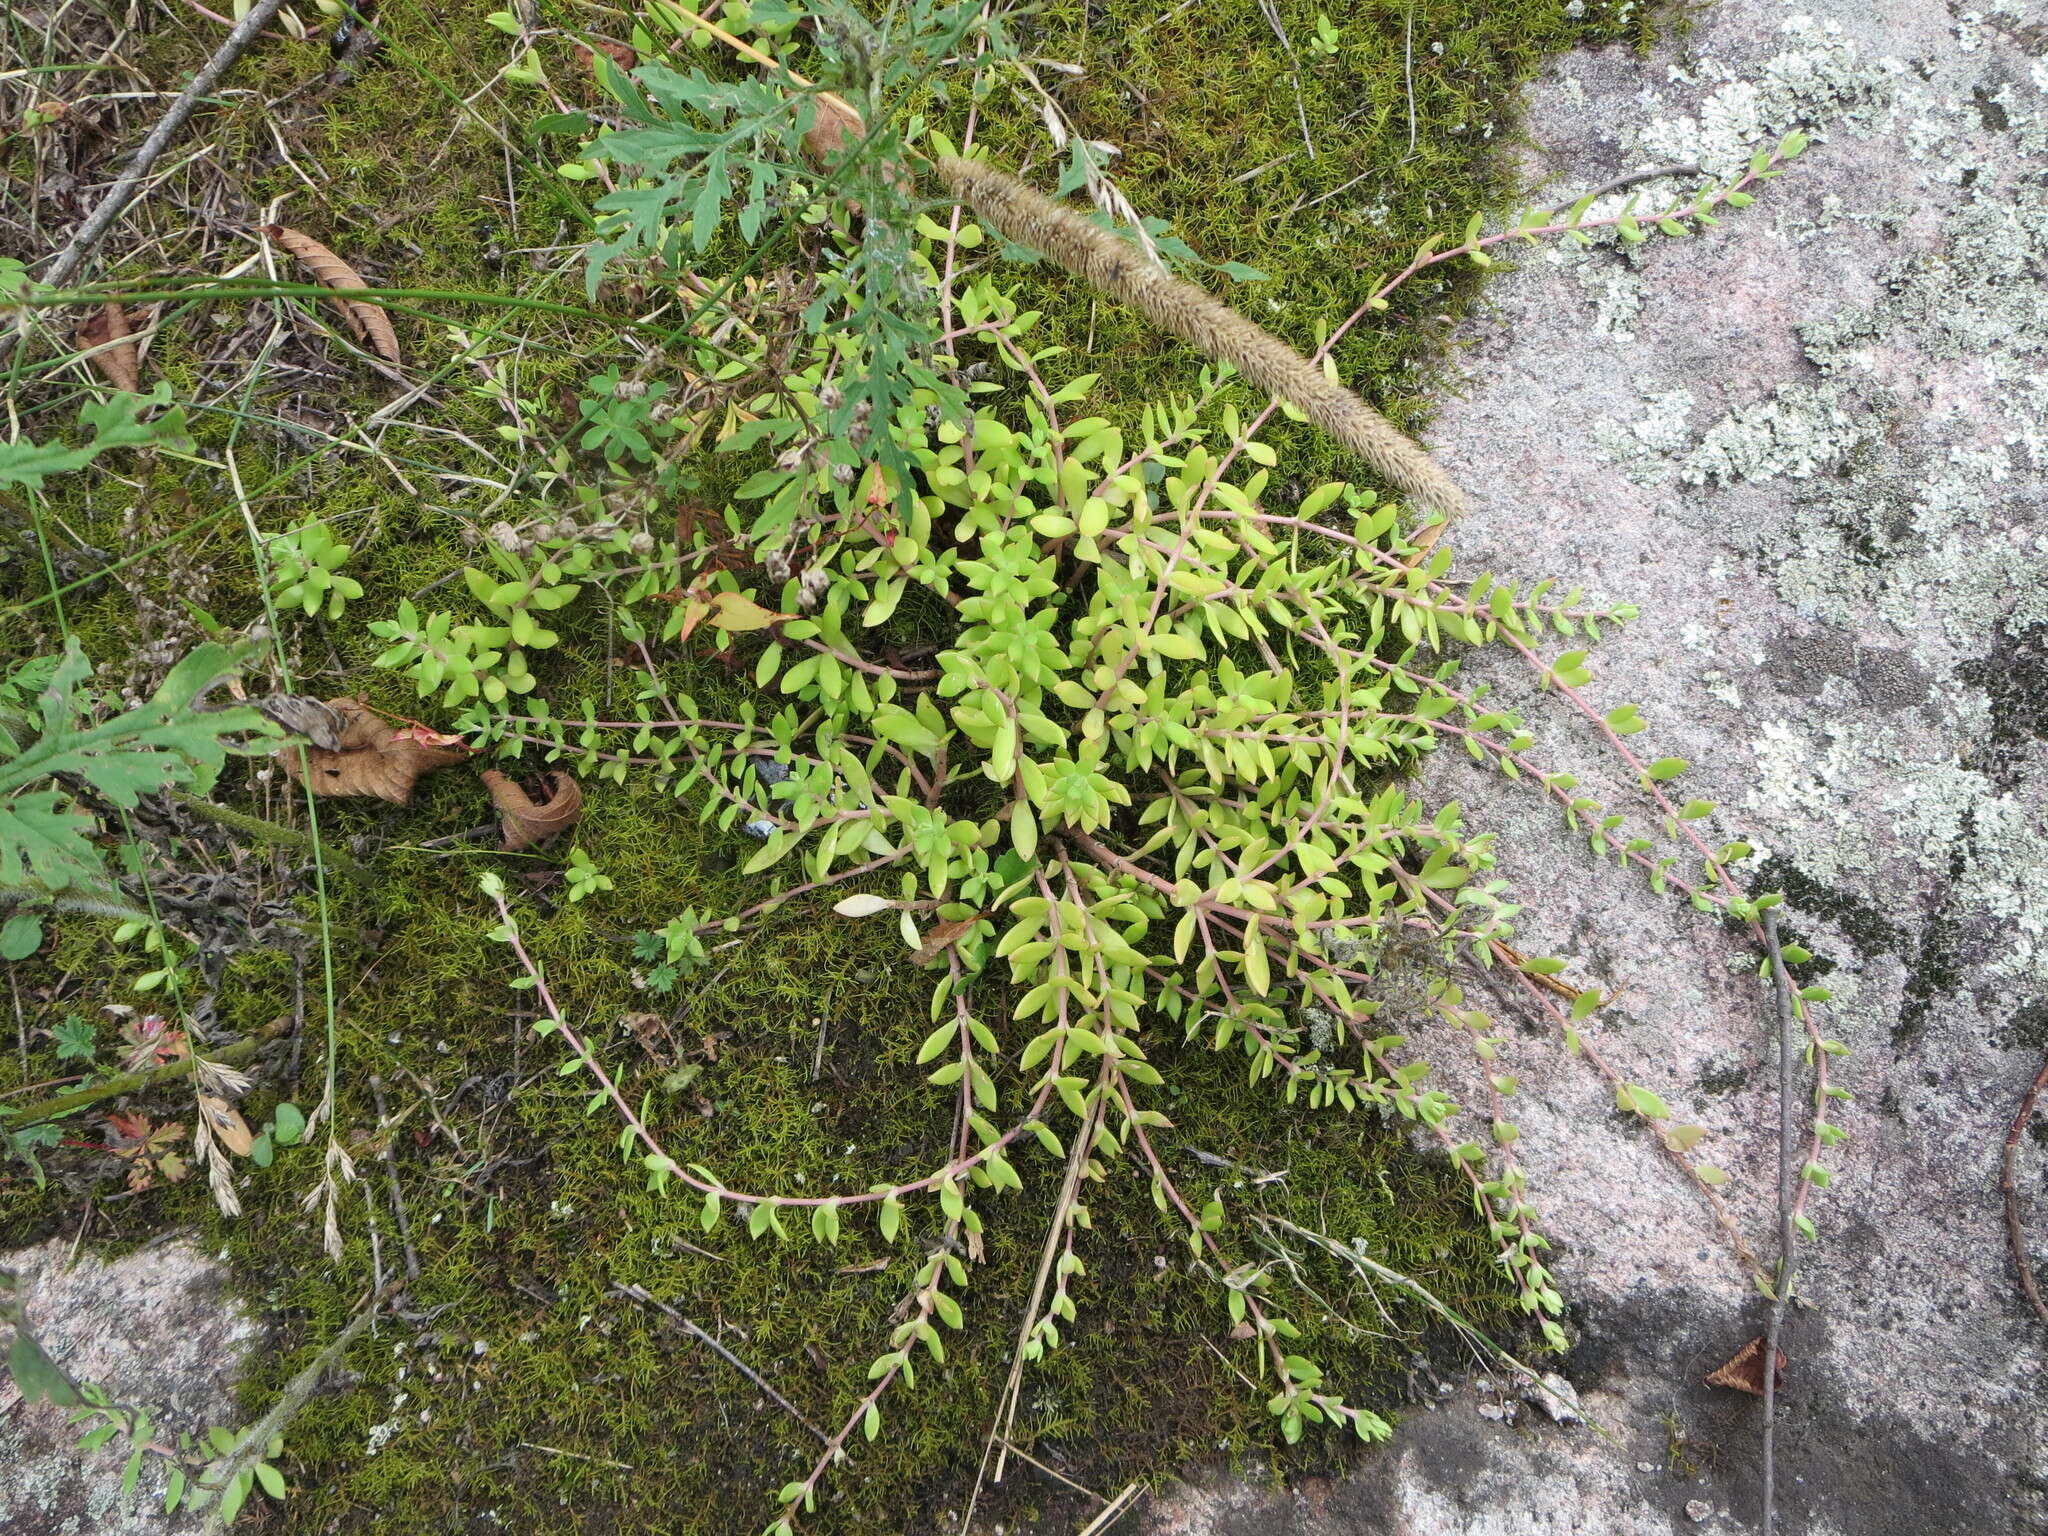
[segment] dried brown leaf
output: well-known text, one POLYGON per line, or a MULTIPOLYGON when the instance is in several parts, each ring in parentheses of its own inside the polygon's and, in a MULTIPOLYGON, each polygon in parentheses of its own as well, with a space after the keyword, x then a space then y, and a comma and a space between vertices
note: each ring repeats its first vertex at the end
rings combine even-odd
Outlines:
POLYGON ((517 851, 544 842, 573 827, 582 818, 583 792, 569 773, 557 770, 549 773, 549 793, 538 803, 520 785, 502 772, 487 770, 479 774, 500 813, 504 851, 517 851))
MULTIPOLYGON (((302 262, 322 284, 339 289, 357 289, 371 287, 353 267, 323 244, 302 233, 280 225, 263 225, 263 233, 302 262)), ((388 363, 399 365, 402 359, 395 331, 387 314, 381 307, 358 299, 343 298, 335 300, 353 337, 388 363)))
MULTIPOLYGON (((639 65, 638 53, 629 45, 605 38, 594 38, 595 43, 619 70, 630 71, 639 65)), ((578 61, 595 74, 595 56, 589 47, 578 44, 575 50, 578 61)))
POLYGON ((407 803, 417 779, 424 773, 465 761, 470 752, 460 739, 414 728, 395 729, 358 698, 336 698, 325 702, 342 720, 338 748, 330 750, 312 746, 283 748, 278 755, 292 780, 306 782, 317 796, 374 796, 398 805, 407 803))
MULTIPOLYGON (((1728 1388, 1760 1396, 1764 1391, 1762 1362, 1765 1346, 1764 1336, 1757 1336, 1744 1345, 1729 1361, 1705 1378, 1706 1385, 1728 1388)), ((1787 1356, 1781 1347, 1775 1354, 1775 1389, 1782 1389, 1787 1356)))
POLYGON ((811 98, 817 110, 812 126, 803 136, 804 151, 819 165, 827 165, 842 150, 858 143, 866 134, 864 122, 858 111, 840 97, 830 92, 822 92, 811 98))
POLYGON ((969 917, 941 922, 926 932, 923 944, 911 955, 911 964, 921 966, 928 963, 943 953, 968 932, 980 921, 982 914, 977 912, 969 917))
POLYGON ((199 1107, 214 1135, 227 1150, 238 1156, 248 1156, 253 1146, 254 1134, 238 1111, 225 1099, 202 1092, 197 1095, 199 1107))
POLYGON ((139 354, 134 344, 126 340, 131 334, 128 318, 122 306, 117 301, 109 301, 73 331, 74 344, 83 350, 118 341, 125 343, 94 354, 91 360, 116 389, 132 393, 140 393, 139 354))

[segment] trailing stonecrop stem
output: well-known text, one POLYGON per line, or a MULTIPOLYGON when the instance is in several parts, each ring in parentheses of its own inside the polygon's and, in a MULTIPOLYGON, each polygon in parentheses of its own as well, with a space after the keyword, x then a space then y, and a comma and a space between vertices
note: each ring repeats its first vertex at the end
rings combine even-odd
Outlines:
MULTIPOLYGON (((756 1236, 788 1237, 795 1212, 826 1242, 863 1206, 891 1242, 905 1233, 905 1202, 928 1195, 971 1242, 980 1224, 969 1195, 1021 1186, 1011 1154, 1029 1136, 1082 1170, 1061 1199, 1055 1245, 1020 1336, 1028 1354, 1056 1346, 1085 1274, 1079 1185, 1129 1160, 1217 1278, 1233 1325, 1249 1323, 1274 1374, 1283 1431, 1338 1418, 1371 1437, 1381 1421, 1324 1392, 1314 1364, 1285 1350, 1293 1327, 1222 1250, 1223 1204, 1182 1190, 1152 1150, 1161 1022, 1245 1056, 1248 1074, 1315 1110, 1377 1106, 1425 1128, 1462 1172, 1525 1310, 1556 1345, 1562 1304, 1518 1159, 1508 1032, 1466 996, 1471 978, 1497 977, 1596 1070, 1700 1191, 1748 1268, 1758 1268, 1717 1195, 1726 1174, 1690 1154, 1701 1136, 1587 1034, 1602 995, 1561 981, 1562 962, 1520 954, 1487 834, 1467 835, 1455 804, 1430 813, 1401 787, 1399 770, 1450 740, 1555 798, 1598 855, 1633 865, 1706 911, 1752 921, 1758 908, 1727 871, 1746 849, 1699 839, 1704 804, 1668 798, 1683 762, 1640 760, 1626 742, 1643 727, 1632 706, 1597 711, 1582 649, 1544 659, 1543 636, 1586 637, 1632 614, 1550 589, 1452 577, 1449 549, 1420 549, 1372 493, 1334 482, 1269 510, 1271 448, 1253 438, 1219 370, 1192 399, 1149 408, 1136 444, 1101 418, 1062 419, 1091 381, 1045 384, 1049 350, 1027 351, 1030 317, 984 276, 960 293, 959 345, 1028 380, 1017 427, 985 408, 965 427, 933 416, 915 396, 889 427, 916 473, 909 517, 879 472, 844 477, 804 446, 739 488, 760 514, 700 520, 692 548, 583 535, 543 543, 523 580, 568 612, 598 585, 643 682, 630 708, 563 716, 529 693, 514 712, 437 655, 394 653, 422 687, 467 704, 461 727, 504 758, 534 749, 590 777, 653 773, 723 828, 766 821, 773 829, 750 869, 801 859, 801 878, 757 908, 699 929, 723 934, 777 901, 860 880, 847 912, 895 911, 906 940, 938 972, 922 1062, 954 1097, 962 1134, 946 1166, 856 1195, 800 1197, 734 1190, 663 1143, 570 1028, 520 947, 547 1018, 623 1120, 622 1144, 657 1186, 692 1190, 707 1229, 731 1208, 756 1236), (1696 870, 1535 760, 1524 720, 1459 682, 1452 646, 1508 645, 1618 754, 1696 870), (1483 1135, 1459 1135, 1456 1105, 1399 1035, 1374 1027, 1389 976, 1420 966, 1428 1015, 1469 1042, 1483 1135), (664 676, 657 650, 706 644, 748 666, 758 699, 716 718, 664 676), (1005 962, 1023 1040, 1008 1043, 969 1007, 977 977, 1005 962), (999 1128, 993 1060, 1011 1050, 1029 1085, 1028 1107, 999 1128), (1337 1020, 1343 1041, 1320 1051, 1307 1036, 1304 1006, 1337 1020), (1047 1121, 1063 1108, 1082 1144, 1069 1147, 1047 1121), (759 770, 770 758, 790 770, 772 789, 759 770)), ((913 1347, 936 1353, 965 1269, 948 1250, 919 1266, 916 1301, 857 1413, 875 1424, 889 1383, 914 1381, 913 1347)), ((801 442, 811 395, 830 386, 827 356, 752 405, 771 443, 801 442)), ((810 1504, 829 1458, 784 1494, 810 1504)), ((480 603, 519 596, 472 581, 480 603)), ((519 944, 501 889, 502 937, 519 944)))
MULTIPOLYGON (((462 709, 461 730, 501 758, 537 751, 594 779, 649 774, 719 827, 765 838, 748 873, 793 861, 799 877, 748 912, 697 927, 698 938, 732 932, 778 902, 859 881, 836 909, 851 920, 893 911, 913 962, 935 971, 930 1032, 917 1059, 954 1103, 952 1155, 942 1167, 853 1195, 739 1192, 663 1142, 560 1013, 499 884, 486 884, 549 1034, 560 1034, 654 1189, 690 1192, 706 1232, 731 1208, 755 1238, 789 1239, 796 1213, 828 1244, 865 1207, 892 1244, 908 1233, 908 1202, 934 1196, 943 1225, 866 1390, 769 1529, 788 1533, 855 1431, 874 1435, 890 1387, 915 1384, 915 1351, 940 1359, 981 1233, 975 1200, 1023 1187, 1011 1156, 1029 1136, 1066 1165, 1019 1335, 1017 1367, 1057 1346, 1085 1288, 1086 1187, 1124 1163, 1177 1224, 1276 1388, 1268 1404, 1290 1441, 1319 1421, 1378 1438, 1385 1422, 1327 1391, 1255 1265, 1230 1261, 1223 1198, 1184 1191, 1154 1149, 1173 1033, 1243 1055, 1249 1076, 1314 1111, 1371 1107, 1424 1128, 1461 1172, 1525 1314, 1559 1348, 1562 1306, 1517 1151, 1510 1033, 1467 996, 1475 980, 1506 991, 1592 1066, 1699 1192, 1744 1265, 1769 1285, 1718 1193, 1728 1175, 1692 1153, 1703 1137, 1588 1034, 1602 993, 1564 983, 1562 961, 1521 954, 1489 834, 1469 834, 1456 803, 1431 810, 1404 790, 1405 771, 1447 741, 1555 799, 1592 847, 1712 913, 1755 925, 1762 908, 1729 874, 1745 845, 1709 846, 1695 826, 1713 807, 1666 793, 1687 765, 1635 756, 1636 708, 1592 706, 1583 649, 1545 657, 1547 638, 1592 639, 1632 611, 1486 577, 1456 580, 1438 522, 1406 527, 1399 507, 1344 481, 1279 491, 1279 452, 1258 437, 1273 411, 1219 363, 1189 397, 1153 400, 1130 426, 1071 413, 1096 375, 1060 379, 1017 294, 972 259, 984 232, 960 216, 874 237, 903 207, 914 130, 887 142, 882 165, 842 159, 839 192, 866 209, 862 276, 828 272, 775 386, 729 408, 715 448, 760 462, 721 510, 692 510, 669 539, 610 519, 490 543, 495 570, 464 577, 484 622, 401 609, 380 662, 462 709), (1454 647, 1508 646, 1620 757, 1661 825, 1661 843, 1535 760, 1524 720, 1459 682, 1454 647), (555 710, 524 663, 595 590, 642 683, 628 708, 555 710), (1406 1012, 1466 1040, 1480 1133, 1382 1013, 1406 1012), (754 692, 716 711, 677 688, 657 652, 710 651, 754 692), (1030 1102, 1003 1127, 994 1062, 1012 1054, 1030 1102), (942 328, 876 317, 913 294, 936 295, 942 328), (1007 1041, 974 1005, 999 977, 1013 993, 1007 1041), (1387 1003, 1419 975, 1413 1006, 1387 1003)), ((828 100, 807 87, 792 118, 773 91, 642 69, 633 132, 599 141, 621 172, 607 257, 707 246, 732 167, 754 179, 740 234, 758 239, 764 186, 801 198, 801 173, 741 155, 776 139, 791 158, 828 100), (686 169, 635 181, 632 159, 686 169), (675 128, 684 110, 702 112, 714 131, 675 128)), ((1562 220, 1524 216, 1442 253, 1427 245, 1330 335, 1307 366, 1417 273, 1517 238, 1647 235, 1631 208, 1595 221, 1584 199, 1562 220)), ((1665 235, 1708 224, 1804 146, 1795 134, 1728 187, 1705 189, 1650 222, 1665 235)), ((1832 1050, 1807 1019, 1817 1080, 1810 1183, 1821 1184, 1832 1050)))

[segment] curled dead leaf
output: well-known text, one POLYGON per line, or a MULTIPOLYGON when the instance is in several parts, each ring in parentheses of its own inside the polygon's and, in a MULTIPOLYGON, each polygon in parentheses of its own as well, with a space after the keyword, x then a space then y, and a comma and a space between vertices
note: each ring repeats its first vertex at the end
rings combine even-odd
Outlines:
MULTIPOLYGON (((1759 1396, 1763 1394, 1763 1359, 1765 1340, 1763 1336, 1757 1336, 1744 1345, 1729 1361, 1705 1378, 1705 1384, 1737 1390, 1759 1396)), ((1781 1347, 1776 1351, 1774 1390, 1782 1388, 1787 1355, 1781 1347)))
POLYGON ((938 923, 925 934, 924 941, 911 955, 911 964, 921 966, 935 959, 971 930, 981 919, 982 914, 978 912, 968 917, 938 923))
POLYGON ((226 1100, 214 1095, 202 1092, 197 1095, 199 1107, 214 1135, 227 1150, 238 1156, 248 1156, 254 1144, 254 1134, 238 1111, 226 1100))
MULTIPOLYGON (((322 284, 339 289, 359 289, 371 286, 354 268, 326 246, 304 234, 281 225, 263 225, 263 233, 298 259, 322 284)), ((334 301, 353 337, 389 364, 398 365, 402 360, 396 334, 387 313, 379 306, 362 300, 342 297, 334 301)))
POLYGON ((479 774, 501 816, 503 850, 516 851, 544 842, 575 826, 581 818, 584 798, 579 785, 568 772, 554 771, 548 775, 549 787, 546 797, 537 802, 520 785, 502 772, 487 770, 479 774))
POLYGON ((130 341, 131 331, 127 315, 119 301, 109 301, 74 330, 73 342, 82 350, 105 346, 109 342, 123 343, 94 353, 91 360, 117 390, 132 393, 140 393, 139 356, 136 346, 130 341))
POLYGON ((336 749, 292 745, 277 753, 289 777, 306 783, 316 795, 377 797, 398 805, 408 803, 415 782, 422 774, 466 760, 470 751, 460 738, 413 727, 396 729, 374 713, 361 698, 336 698, 325 702, 342 722, 336 749))

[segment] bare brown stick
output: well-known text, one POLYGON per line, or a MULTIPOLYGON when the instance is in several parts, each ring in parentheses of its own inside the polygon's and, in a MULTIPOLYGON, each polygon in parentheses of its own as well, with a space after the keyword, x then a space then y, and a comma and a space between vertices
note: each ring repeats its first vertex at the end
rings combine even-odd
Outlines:
POLYGON ((2037 1100, 2048 1080, 2048 1058, 2044 1058, 2043 1064, 2023 1098, 2012 1122, 2004 1144, 2001 1183, 2009 1243, 2023 1293, 2044 1324, 2048 1324, 2048 1305, 2044 1303, 2027 1250, 2023 1225, 2016 1171, 2019 1141, 2034 1112, 2037 1100))
POLYGON ((1466 511, 1465 497, 1441 466, 1420 446, 1359 397, 1335 382, 1288 344, 1202 290, 1153 265, 1125 241, 989 163, 942 155, 932 162, 951 194, 972 208, 979 220, 1014 242, 1037 252, 1100 292, 1133 309, 1214 360, 1227 361, 1257 388, 1287 401, 1410 498, 1451 517, 1466 511))
POLYGON ((1792 1067, 1796 1029, 1791 983, 1780 943, 1776 906, 1765 907, 1762 917, 1775 986, 1779 1027, 1779 1187, 1778 1192, 1779 1260, 1763 1354, 1763 1478, 1761 1530, 1764 1536, 1772 1536, 1775 1512, 1775 1387, 1780 1333, 1792 1289, 1796 1264, 1794 1216, 1793 1163, 1796 1153, 1796 1107, 1792 1067))
MULTIPOLYGON (((37 281, 52 287, 64 287, 85 267, 101 242, 135 196, 158 158, 222 77, 282 7, 283 0, 256 0, 247 15, 238 22, 151 132, 97 206, 37 281)), ((0 336, 0 359, 10 353, 22 333, 18 328, 12 335, 0 336)), ((25 328, 30 310, 22 310, 22 324, 25 328)))
POLYGON ((656 1299, 640 1285, 615 1283, 611 1288, 616 1293, 653 1308, 681 1326, 690 1335, 708 1346, 728 1364, 737 1370, 779 1406, 793 1419, 822 1443, 829 1443, 831 1438, 808 1419, 770 1384, 716 1339, 685 1315, 656 1299))
MULTIPOLYGON (((379 1286, 348 1324, 305 1369, 295 1375, 266 1414, 239 1435, 225 1458, 201 1487, 222 1491, 256 1462, 263 1459, 271 1440, 280 1434, 313 1395, 326 1371, 335 1364, 383 1305, 395 1300, 395 1283, 379 1286)), ((217 1528, 219 1506, 216 1502, 206 1524, 209 1532, 217 1528)))
MULTIPOLYGON (((420 1266, 410 1234, 408 1217, 403 1203, 398 1170, 390 1138, 387 1133, 382 1150, 382 1159, 386 1167, 390 1199, 397 1229, 403 1248, 408 1280, 416 1282, 420 1274, 420 1266)), ((378 1114, 381 1129, 393 1128, 393 1123, 387 1109, 381 1077, 372 1074, 369 1081, 378 1114)))

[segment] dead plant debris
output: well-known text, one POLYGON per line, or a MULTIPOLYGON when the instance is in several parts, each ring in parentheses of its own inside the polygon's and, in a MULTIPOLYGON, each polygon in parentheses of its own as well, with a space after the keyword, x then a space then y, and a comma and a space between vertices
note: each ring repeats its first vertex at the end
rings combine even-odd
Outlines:
POLYGON ((127 340, 132 334, 126 313, 119 302, 109 301, 74 330, 74 342, 82 351, 104 346, 111 341, 123 343, 94 353, 91 360, 115 389, 130 393, 140 393, 139 354, 134 342, 127 340))
POLYGON ((471 753, 459 736, 436 733, 419 726, 393 727, 358 697, 330 699, 324 703, 342 722, 336 748, 291 746, 278 753, 289 778, 307 783, 315 795, 375 797, 400 805, 408 803, 415 783, 425 773, 465 761, 471 753))
POLYGON ((538 801, 506 774, 487 769, 479 774, 501 816, 502 849, 511 853, 542 843, 574 827, 582 816, 584 795, 571 774, 557 770, 547 774, 548 792, 538 801))
MULTIPOLYGON (((371 286, 354 267, 322 243, 305 234, 281 225, 263 225, 264 234, 299 260, 323 284, 338 289, 359 289, 371 286)), ((355 340, 395 367, 402 361, 398 340, 388 314, 381 307, 359 299, 339 298, 335 303, 355 340)))
MULTIPOLYGON (((1761 1397, 1764 1390, 1762 1362, 1766 1339, 1760 1335, 1747 1342, 1729 1361, 1705 1378, 1706 1384, 1737 1390, 1761 1397)), ((1775 1355, 1774 1390, 1782 1389, 1787 1356, 1781 1347, 1775 1355)))
POLYGON ((224 1098, 204 1092, 198 1092, 197 1101, 214 1135, 227 1150, 238 1156, 248 1157, 254 1145, 255 1135, 237 1109, 224 1098))
POLYGON ((250 701, 265 716, 292 733, 307 737, 314 746, 330 752, 340 751, 346 722, 339 711, 320 701, 300 695, 272 694, 250 701))

